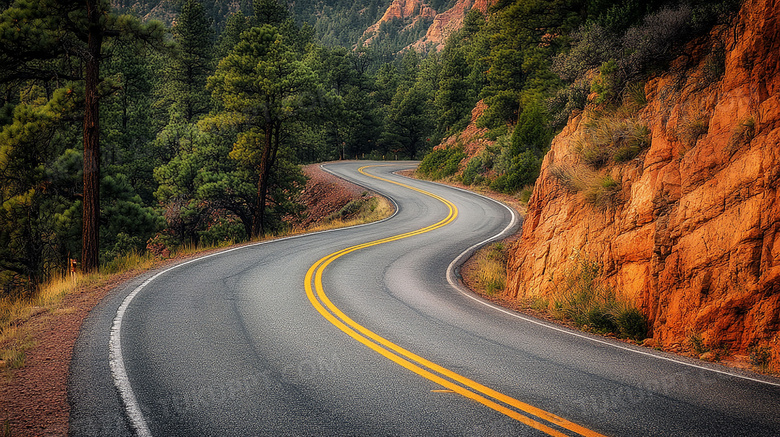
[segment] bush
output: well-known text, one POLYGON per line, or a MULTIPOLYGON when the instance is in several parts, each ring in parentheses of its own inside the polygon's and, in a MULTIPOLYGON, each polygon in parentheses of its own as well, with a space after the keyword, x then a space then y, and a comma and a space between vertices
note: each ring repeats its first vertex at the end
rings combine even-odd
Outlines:
POLYGON ((418 172, 425 177, 435 180, 441 179, 455 174, 458 170, 460 162, 467 156, 460 147, 456 148, 450 148, 434 150, 425 156, 418 168, 418 172))
POLYGON ((239 242, 247 240, 246 229, 240 220, 228 218, 220 217, 209 225, 208 229, 199 232, 200 241, 203 246, 214 246, 222 244, 239 242))
POLYGON ((463 171, 461 175, 461 182, 465 185, 472 185, 479 182, 483 181, 482 173, 486 170, 481 156, 476 156, 469 161, 466 167, 463 171))
POLYGON ((553 135, 552 130, 548 128, 547 117, 540 98, 533 98, 525 105, 516 125, 510 137, 509 146, 513 155, 518 155, 523 152, 530 150, 535 152, 541 154, 549 148, 553 135))
POLYGON ((768 370, 771 360, 771 352, 769 347, 760 345, 756 343, 754 343, 749 346, 747 350, 751 364, 759 369, 764 372, 768 370))
MULTIPOLYGON (((645 16, 642 22, 629 28, 620 36, 626 26, 637 21, 647 9, 642 8, 640 3, 632 3, 620 6, 616 5, 601 15, 599 20, 583 26, 571 35, 571 46, 569 51, 558 55, 553 59, 551 70, 563 80, 579 88, 588 83, 587 74, 597 68, 602 67, 594 89, 600 96, 600 100, 604 102, 613 101, 621 96, 625 87, 632 82, 643 80, 648 73, 665 66, 667 62, 678 56, 683 45, 693 34, 694 30, 692 9, 686 5, 680 5, 675 8, 667 7, 645 16)), ((554 120, 554 125, 560 125, 562 121, 560 116, 554 120)), ((556 99, 561 107, 562 97, 560 93, 556 99)))
POLYGON ((689 345, 694 353, 698 356, 710 351, 710 348, 707 347, 704 341, 704 339, 701 333, 692 331, 688 334, 688 338, 687 338, 689 345))
POLYGON ((585 190, 585 198, 588 203, 599 208, 606 209, 614 206, 618 204, 621 187, 620 183, 614 180, 610 175, 605 175, 607 176, 600 177, 585 190))
POLYGON ((695 146, 698 141, 702 136, 706 135, 709 129, 709 120, 705 114, 696 112, 692 114, 688 114, 680 121, 680 125, 677 132, 679 140, 681 140, 686 149, 686 150, 695 146))
POLYGON ((115 243, 111 250, 101 253, 101 264, 105 264, 110 262, 116 258, 125 256, 132 253, 139 253, 143 251, 144 243, 140 236, 131 236, 124 232, 119 232, 115 238, 115 243))
POLYGON ((498 162, 502 162, 501 167, 505 171, 493 181, 490 186, 492 190, 510 194, 518 191, 527 185, 531 185, 535 182, 539 175, 542 160, 532 151, 525 151, 517 156, 511 156, 508 147, 502 151, 503 152, 498 162))
POLYGON ((598 172, 590 169, 585 166, 572 167, 570 166, 551 166, 550 171, 551 175, 572 192, 582 192, 587 203, 603 209, 614 207, 620 200, 621 186, 620 182, 614 180, 611 175, 602 175, 598 172))
MULTIPOLYGON (((596 16, 596 21, 608 29, 615 32, 619 32, 639 22, 645 13, 653 7, 655 2, 651 1, 649 2, 645 1, 641 2, 637 1, 626 1, 622 2, 606 2, 604 6, 609 5, 609 8, 602 10, 589 10, 589 15, 596 16)), ((596 2, 594 6, 599 5, 596 2)))
POLYGON ((634 114, 646 106, 648 102, 645 90, 645 84, 641 82, 635 82, 630 84, 629 84, 624 88, 622 101, 623 105, 619 110, 627 114, 634 114))
POLYGON ((615 320, 621 337, 632 339, 638 342, 643 340, 647 336, 648 325, 646 317, 636 307, 627 307, 620 310, 616 315, 615 320))
POLYGON ((619 39, 615 34, 594 23, 590 23, 581 27, 570 35, 571 41, 571 49, 567 52, 556 55, 552 61, 551 70, 566 82, 575 82, 584 77, 588 71, 601 65, 605 62, 618 57, 620 48, 619 39))
POLYGON ((592 92, 597 94, 598 96, 595 100, 596 105, 597 104, 614 101, 616 93, 617 83, 615 75, 617 68, 616 60, 612 59, 605 62, 599 67, 599 74, 592 83, 591 90, 592 92))
POLYGON ((623 52, 629 55, 622 58, 619 63, 622 83, 638 78, 651 69, 663 67, 670 60, 677 56, 682 45, 681 43, 687 40, 691 33, 691 8, 684 4, 674 8, 665 8, 646 17, 641 25, 630 28, 625 34, 622 39, 623 52))
POLYGON ((579 79, 567 87, 560 89, 555 96, 548 100, 547 105, 548 114, 553 114, 549 122, 550 127, 556 128, 564 126, 575 111, 580 111, 584 109, 587 103, 587 99, 591 86, 587 80, 583 79, 579 79))
POLYGON ((506 89, 501 89, 494 94, 485 98, 485 102, 488 106, 482 115, 477 121, 477 127, 486 127, 492 130, 505 127, 507 120, 512 121, 516 120, 518 107, 519 96, 517 91, 506 89))

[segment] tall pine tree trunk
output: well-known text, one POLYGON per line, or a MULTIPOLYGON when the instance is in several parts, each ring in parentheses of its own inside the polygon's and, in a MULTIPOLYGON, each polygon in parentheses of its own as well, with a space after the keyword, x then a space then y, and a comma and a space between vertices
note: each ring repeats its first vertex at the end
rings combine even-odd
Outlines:
POLYGON ((85 109, 83 131, 84 160, 83 183, 82 265, 83 272, 95 271, 98 267, 99 259, 99 229, 100 207, 99 200, 100 188, 99 106, 98 83, 99 85, 100 58, 103 34, 100 22, 101 15, 97 0, 87 0, 88 36, 88 50, 86 62, 85 87, 85 109))
POLYGON ((264 135, 264 141, 258 173, 259 172, 258 188, 253 218, 252 231, 252 237, 261 237, 264 233, 264 229, 263 224, 264 220, 266 199, 268 188, 268 182, 272 160, 272 145, 273 129, 271 123, 266 123, 264 135))

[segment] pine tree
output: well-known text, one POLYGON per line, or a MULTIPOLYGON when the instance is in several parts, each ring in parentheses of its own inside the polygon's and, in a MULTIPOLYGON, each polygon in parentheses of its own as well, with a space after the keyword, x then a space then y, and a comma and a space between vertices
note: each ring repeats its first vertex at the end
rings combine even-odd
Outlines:
POLYGON ((29 294, 34 292, 46 270, 47 253, 56 243, 51 236, 52 230, 45 220, 64 204, 53 204, 51 197, 57 194, 58 187, 51 172, 54 162, 62 151, 62 145, 55 136, 56 129, 64 118, 76 114, 78 91, 69 88, 58 90, 47 100, 44 89, 34 86, 28 95, 14 106, 11 121, 0 130, 0 229, 0 285, 7 294, 17 289, 29 294))
POLYGON ((224 29, 219 36, 217 45, 215 49, 216 53, 216 59, 221 59, 228 55, 230 52, 240 40, 241 33, 248 29, 248 19, 242 12, 237 12, 230 15, 227 21, 224 29))
POLYGON ((116 17, 110 13, 110 4, 104 0, 88 0, 83 4, 62 0, 42 0, 35 2, 17 1, 0 15, 0 33, 2 40, 0 82, 8 84, 32 80, 45 81, 56 88, 66 84, 51 79, 83 81, 83 135, 82 268, 86 271, 97 270, 99 259, 100 194, 100 121, 99 112, 101 96, 111 91, 111 85, 101 81, 101 62, 103 58, 103 43, 106 38, 127 34, 132 34, 144 39, 160 41, 162 36, 161 27, 156 23, 144 26, 130 17, 116 17))
POLYGON ((289 12, 286 6, 282 4, 277 0, 254 0, 253 4, 254 10, 255 22, 255 26, 270 25, 278 27, 289 18, 289 12))
POLYGON ((266 25, 260 28, 256 27, 244 33, 242 40, 226 58, 221 61, 214 75, 209 80, 209 87, 224 109, 211 123, 233 124, 238 127, 240 134, 230 155, 233 159, 255 170, 258 178, 256 196, 252 210, 251 237, 264 235, 266 202, 269 189, 269 180, 278 156, 282 137, 289 123, 302 112, 313 107, 306 104, 306 100, 313 92, 316 81, 315 75, 284 42, 282 36, 275 27, 266 25))
POLYGON ((207 17, 203 7, 197 0, 187 0, 184 4, 172 29, 173 36, 177 44, 176 55, 173 59, 168 71, 168 89, 169 97, 173 102, 174 111, 179 112, 187 123, 195 121, 199 116, 207 113, 210 109, 210 96, 205 87, 207 78, 213 71, 214 36, 210 21, 207 17))

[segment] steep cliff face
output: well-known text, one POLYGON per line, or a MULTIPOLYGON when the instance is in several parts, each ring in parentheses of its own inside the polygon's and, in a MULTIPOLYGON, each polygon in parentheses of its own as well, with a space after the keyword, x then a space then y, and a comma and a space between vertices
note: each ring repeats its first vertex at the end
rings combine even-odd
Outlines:
POLYGON ((601 263, 604 278, 642 310, 649 320, 654 341, 665 346, 683 343, 692 333, 701 334, 705 343, 729 345, 736 352, 758 343, 773 348, 777 360, 780 325, 780 118, 780 2, 776 0, 747 0, 731 26, 713 30, 710 41, 690 46, 689 56, 677 60, 668 73, 650 81, 645 87, 648 103, 637 117, 651 129, 651 147, 636 159, 610 168, 611 177, 620 183, 615 203, 605 208, 591 205, 583 194, 567 189, 555 173, 555 168, 583 166, 572 146, 583 133, 588 113, 574 117, 555 139, 543 163, 542 171, 531 198, 521 241, 514 246, 510 255, 508 294, 512 297, 549 296, 555 292, 555 276, 573 268, 577 257, 586 256, 601 263), (726 71, 713 79, 712 47, 722 47, 726 71))

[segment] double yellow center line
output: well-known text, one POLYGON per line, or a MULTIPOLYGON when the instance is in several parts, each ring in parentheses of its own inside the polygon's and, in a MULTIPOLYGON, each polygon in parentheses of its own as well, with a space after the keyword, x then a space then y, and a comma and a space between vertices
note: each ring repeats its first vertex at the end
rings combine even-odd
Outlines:
POLYGON ((567 430, 582 436, 602 436, 597 433, 553 414, 515 399, 469 379, 413 353, 374 333, 351 319, 332 303, 324 291, 322 280, 325 269, 338 258, 353 252, 366 248, 419 235, 442 227, 454 221, 458 214, 457 207, 449 201, 432 193, 404 184, 363 172, 366 166, 359 169, 362 174, 418 192, 441 201, 448 209, 448 215, 441 221, 421 229, 349 247, 326 256, 317 261, 308 271, 305 278, 305 288, 307 296, 314 308, 328 321, 354 339, 395 363, 445 388, 482 404, 536 429, 553 436, 569 436, 561 430, 567 430))

